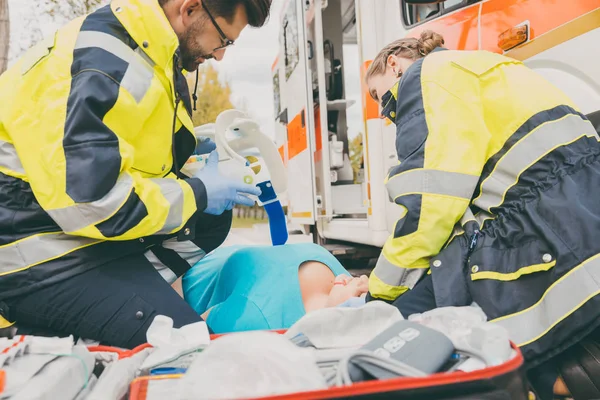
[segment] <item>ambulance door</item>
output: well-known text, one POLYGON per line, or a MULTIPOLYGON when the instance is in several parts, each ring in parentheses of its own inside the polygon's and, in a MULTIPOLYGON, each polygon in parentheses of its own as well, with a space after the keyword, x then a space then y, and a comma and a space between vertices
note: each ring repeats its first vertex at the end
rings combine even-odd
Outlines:
POLYGON ((288 0, 284 6, 280 36, 282 51, 280 62, 282 71, 279 84, 282 95, 285 100, 285 122, 287 126, 287 165, 289 181, 288 188, 288 215, 294 223, 305 225, 314 225, 316 216, 314 166, 313 160, 314 152, 314 115, 312 104, 311 74, 308 65, 308 55, 305 16, 306 12, 305 1, 288 0))

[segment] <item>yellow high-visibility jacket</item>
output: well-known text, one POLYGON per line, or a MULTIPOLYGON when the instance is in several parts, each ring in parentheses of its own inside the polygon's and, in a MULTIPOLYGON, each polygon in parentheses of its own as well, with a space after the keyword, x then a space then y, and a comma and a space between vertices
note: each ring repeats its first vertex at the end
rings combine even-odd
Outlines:
POLYGON ((13 67, 0 76, 0 264, 0 297, 17 295, 132 252, 142 251, 152 243, 151 235, 170 234, 180 231, 196 212, 206 207, 206 191, 200 179, 177 179, 176 173, 196 147, 191 118, 190 95, 178 59, 178 39, 156 0, 114 0, 110 5, 70 23, 26 53, 13 67))
POLYGON ((482 51, 454 51, 438 49, 410 66, 392 92, 396 106, 392 115, 397 126, 396 142, 399 164, 389 173, 386 184, 389 195, 405 212, 385 246, 370 279, 370 297, 391 301, 409 290, 429 271, 432 275, 436 306, 464 306, 476 301, 490 318, 507 328, 514 342, 522 346, 527 360, 543 358, 551 349, 558 351, 575 342, 600 322, 600 242, 597 238, 600 227, 600 146, 595 128, 566 95, 520 62, 498 54, 482 51))

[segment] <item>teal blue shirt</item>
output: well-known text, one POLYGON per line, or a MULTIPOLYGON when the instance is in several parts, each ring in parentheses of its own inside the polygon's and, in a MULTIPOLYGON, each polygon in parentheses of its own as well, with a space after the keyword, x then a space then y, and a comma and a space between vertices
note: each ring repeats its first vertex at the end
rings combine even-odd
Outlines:
POLYGON ((221 333, 252 330, 287 329, 305 314, 298 276, 298 269, 301 264, 308 261, 318 261, 330 268, 334 275, 349 274, 334 256, 322 247, 311 243, 303 243, 278 246, 233 246, 218 249, 197 263, 184 275, 182 283, 184 298, 199 315, 212 308, 206 322, 215 333, 221 333))

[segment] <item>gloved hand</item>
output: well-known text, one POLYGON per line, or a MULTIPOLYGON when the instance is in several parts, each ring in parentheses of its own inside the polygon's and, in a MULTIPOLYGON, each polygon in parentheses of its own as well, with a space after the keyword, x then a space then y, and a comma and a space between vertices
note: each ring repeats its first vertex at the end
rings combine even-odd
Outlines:
POLYGON ((217 147, 214 141, 213 141, 208 137, 203 136, 199 136, 198 138, 197 136, 197 144, 194 153, 196 155, 208 154, 216 150, 217 147))
POLYGON ((199 178, 203 183, 205 187, 207 195, 207 206, 204 212, 208 214, 216 215, 220 215, 226 210, 231 210, 235 204, 250 206, 254 206, 254 201, 246 196, 248 194, 257 196, 261 196, 261 191, 258 187, 224 176, 218 172, 218 161, 219 157, 217 151, 213 151, 209 156, 204 167, 195 173, 195 177, 199 178))
POLYGON ((337 307, 344 308, 359 308, 365 305, 366 304, 366 300, 365 296, 361 296, 359 297, 352 297, 343 303, 342 303, 337 307))

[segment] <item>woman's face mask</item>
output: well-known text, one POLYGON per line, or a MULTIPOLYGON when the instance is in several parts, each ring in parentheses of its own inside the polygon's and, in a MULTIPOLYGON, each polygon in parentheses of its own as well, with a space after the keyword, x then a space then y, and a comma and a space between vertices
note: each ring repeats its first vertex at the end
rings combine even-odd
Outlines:
POLYGON ((396 119, 397 99, 396 97, 398 92, 399 80, 395 85, 383 95, 381 99, 381 115, 389 119, 394 124, 396 119))

